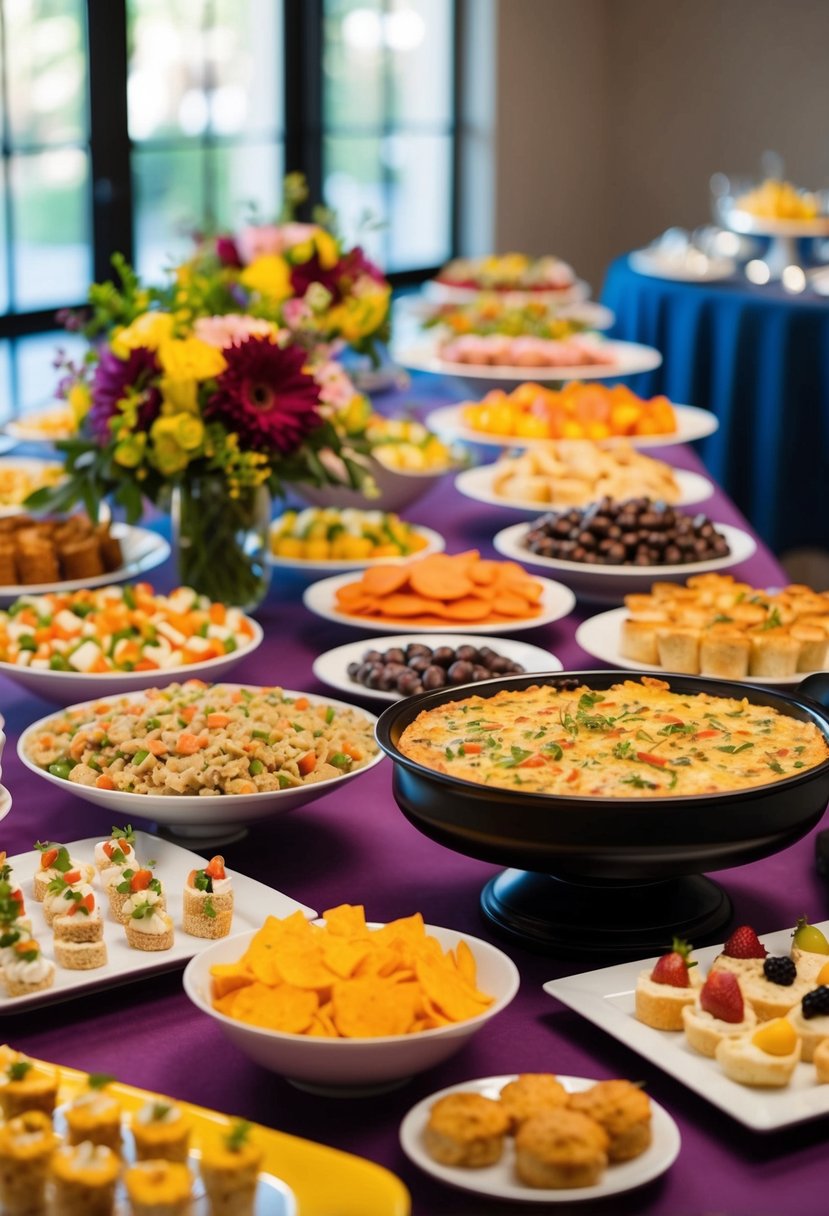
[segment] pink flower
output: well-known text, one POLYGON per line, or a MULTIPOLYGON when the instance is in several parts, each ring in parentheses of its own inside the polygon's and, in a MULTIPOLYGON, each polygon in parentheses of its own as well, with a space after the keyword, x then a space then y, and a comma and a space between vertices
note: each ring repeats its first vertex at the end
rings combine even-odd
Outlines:
POLYGON ((319 230, 318 225, 292 222, 284 225, 269 225, 251 226, 242 230, 237 239, 237 248, 243 262, 247 264, 264 255, 280 255, 287 249, 312 238, 319 230))
POLYGON ((305 301, 299 298, 294 297, 286 300, 282 307, 282 317, 289 329, 294 330, 301 328, 302 324, 312 317, 312 311, 305 301))
POLYGON ((320 424, 318 409, 320 398, 319 389, 312 374, 305 370, 306 353, 296 347, 281 348, 264 337, 252 336, 225 349, 227 368, 217 379, 217 389, 205 406, 205 418, 220 421, 237 434, 243 448, 288 455, 298 448, 306 435, 320 424))
POLYGON ((314 368, 314 377, 320 389, 320 399, 323 404, 330 406, 336 410, 343 408, 355 397, 356 391, 352 382, 342 366, 336 362, 330 361, 314 368))
POLYGON ((242 341, 251 336, 270 337, 276 340, 279 330, 269 321, 240 314, 228 314, 196 318, 193 327, 195 336, 210 346, 220 349, 242 341))

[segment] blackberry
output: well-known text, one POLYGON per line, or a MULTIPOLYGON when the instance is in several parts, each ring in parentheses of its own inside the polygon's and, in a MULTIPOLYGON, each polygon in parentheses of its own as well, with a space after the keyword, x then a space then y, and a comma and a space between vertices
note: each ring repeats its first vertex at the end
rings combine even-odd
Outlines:
POLYGON ((802 1013, 805 1020, 824 1015, 829 1015, 829 985, 822 985, 805 995, 802 1002, 802 1013))
POLYGON ((766 979, 781 986, 792 986, 797 976, 796 967, 792 959, 786 956, 769 956, 764 961, 763 971, 766 979))

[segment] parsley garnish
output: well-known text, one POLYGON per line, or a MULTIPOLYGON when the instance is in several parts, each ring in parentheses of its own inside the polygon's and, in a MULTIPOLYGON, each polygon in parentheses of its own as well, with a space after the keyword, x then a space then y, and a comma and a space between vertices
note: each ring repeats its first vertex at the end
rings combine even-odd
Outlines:
POLYGON ((7 1075, 11 1081, 20 1081, 24 1080, 30 1070, 32 1069, 33 1065, 30 1061, 22 1060, 11 1063, 7 1070, 7 1075))

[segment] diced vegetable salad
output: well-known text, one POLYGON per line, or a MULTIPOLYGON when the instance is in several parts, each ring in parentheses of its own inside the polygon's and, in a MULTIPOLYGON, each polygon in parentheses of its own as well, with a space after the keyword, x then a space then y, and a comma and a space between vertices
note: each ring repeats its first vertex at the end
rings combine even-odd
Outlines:
POLYGON ((184 586, 167 596, 154 593, 151 584, 141 583, 68 593, 22 596, 0 616, 0 661, 36 669, 92 673, 166 670, 220 657, 250 645, 254 632, 251 622, 239 610, 216 603, 184 586))
POLYGON ((301 511, 287 511, 274 525, 271 532, 271 545, 274 556, 311 561, 354 560, 406 556, 422 550, 427 544, 427 539, 411 525, 399 519, 397 515, 374 510, 319 508, 309 508, 301 511))
POLYGON ((27 743, 28 759, 54 776, 82 785, 139 794, 185 795, 248 794, 286 789, 340 776, 364 766, 377 751, 371 718, 354 709, 310 702, 307 697, 289 695, 279 688, 247 688, 188 680, 183 684, 75 706, 48 721, 27 743))

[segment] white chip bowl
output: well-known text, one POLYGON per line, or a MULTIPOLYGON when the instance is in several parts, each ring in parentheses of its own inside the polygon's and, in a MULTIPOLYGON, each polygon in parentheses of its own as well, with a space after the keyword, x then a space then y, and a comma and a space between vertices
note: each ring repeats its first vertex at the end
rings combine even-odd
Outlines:
POLYGON ((252 636, 246 643, 230 653, 195 663, 151 671, 116 671, 98 673, 44 669, 34 669, 7 662, 0 662, 0 673, 41 698, 65 706, 90 699, 134 692, 150 686, 163 687, 172 683, 192 679, 203 679, 207 682, 216 682, 260 646, 264 636, 262 628, 253 618, 247 617, 247 621, 252 630, 252 636))
POLYGON ((514 998, 521 982, 516 966, 506 954, 483 940, 449 929, 426 925, 426 932, 445 948, 454 948, 462 939, 470 947, 477 965, 477 987, 495 998, 492 1005, 482 1014, 462 1022, 414 1034, 355 1039, 330 1039, 279 1032, 243 1023, 216 1011, 211 1004, 211 966, 237 961, 250 944, 255 932, 248 932, 220 940, 193 958, 184 971, 183 983, 186 994, 198 1009, 216 1021, 228 1040, 262 1067, 281 1075, 302 1088, 335 1096, 348 1096, 378 1092, 401 1085, 413 1075, 431 1069, 457 1052, 514 998))

